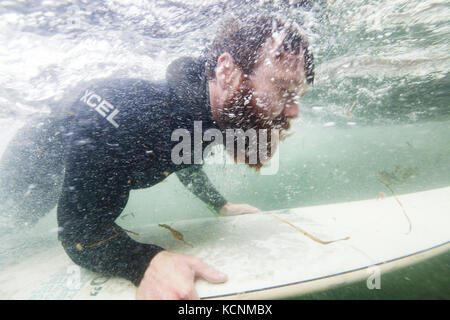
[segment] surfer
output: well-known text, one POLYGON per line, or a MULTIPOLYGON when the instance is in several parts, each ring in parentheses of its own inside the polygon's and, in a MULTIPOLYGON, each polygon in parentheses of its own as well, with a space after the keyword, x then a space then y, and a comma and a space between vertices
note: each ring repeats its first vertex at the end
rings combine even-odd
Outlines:
MULTIPOLYGON (((299 108, 297 102, 314 78, 313 58, 308 45, 297 24, 270 15, 228 19, 202 57, 176 59, 167 69, 166 81, 151 82, 140 79, 108 79, 94 82, 76 94, 70 95, 64 103, 70 106, 44 119, 40 119, 19 132, 6 151, 2 160, 1 201, 16 210, 15 215, 24 221, 36 220, 47 212, 57 203, 58 236, 67 254, 76 264, 99 273, 126 278, 137 286, 137 299, 198 299, 193 280, 198 276, 215 283, 226 282, 226 276, 194 257, 170 252, 155 244, 146 244, 135 241, 115 222, 125 207, 131 190, 150 187, 164 180, 168 175, 175 173, 185 186, 222 216, 257 212, 258 208, 245 204, 234 204, 227 201, 214 187, 192 154, 181 164, 174 164, 172 150, 179 141, 173 141, 172 132, 181 129, 194 134, 195 124, 201 122, 203 132, 209 129, 216 129, 223 133, 228 129, 262 129, 283 131, 289 129, 291 119, 298 117, 299 108)), ((247 139, 244 160, 250 166, 258 169, 265 163, 259 156, 256 163, 251 163, 247 139)), ((258 140, 260 144, 268 143, 271 155, 275 152, 276 143, 258 140)), ((211 142, 204 142, 200 145, 203 151, 211 142)))

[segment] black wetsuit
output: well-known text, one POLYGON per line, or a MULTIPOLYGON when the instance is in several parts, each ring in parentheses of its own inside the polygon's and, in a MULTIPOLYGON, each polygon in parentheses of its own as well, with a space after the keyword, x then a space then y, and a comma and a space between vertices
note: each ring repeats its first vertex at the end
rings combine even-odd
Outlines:
MULTIPOLYGON (((127 233, 114 223, 125 207, 131 190, 153 186, 175 171, 186 187, 206 203, 218 210, 227 202, 215 189, 203 171, 201 164, 175 164, 171 159, 172 148, 180 141, 171 141, 171 134, 176 129, 186 129, 193 134, 194 121, 201 121, 203 130, 217 127, 211 115, 203 59, 181 58, 172 63, 168 69, 166 82, 153 82, 137 79, 110 79, 96 82, 81 91, 69 110, 64 110, 64 116, 59 115, 56 120, 44 122, 45 133, 40 132, 42 146, 33 146, 34 150, 46 150, 46 143, 56 144, 54 155, 64 149, 65 171, 57 210, 58 224, 61 229, 58 236, 64 248, 73 261, 83 267, 105 274, 123 277, 138 285, 152 257, 163 249, 156 245, 139 243, 131 239, 127 233)), ((62 155, 54 156, 47 166, 58 165, 62 155)), ((45 170, 58 172, 62 168, 48 168, 45 170)), ((22 182, 22 193, 26 191, 25 185, 30 182, 22 182)), ((37 182, 32 192, 40 187, 37 182)), ((44 208, 52 207, 47 203, 44 208)), ((204 150, 208 143, 203 143, 204 150)), ((9 161, 8 166, 14 165, 9 161)))

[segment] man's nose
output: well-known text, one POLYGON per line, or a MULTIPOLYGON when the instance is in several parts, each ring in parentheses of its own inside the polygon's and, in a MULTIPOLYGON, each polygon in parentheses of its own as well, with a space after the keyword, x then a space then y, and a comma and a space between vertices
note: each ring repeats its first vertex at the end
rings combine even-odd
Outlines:
POLYGON ((291 103, 287 105, 286 105, 285 109, 284 107, 283 113, 286 117, 291 118, 297 118, 299 114, 299 107, 297 103, 291 103))

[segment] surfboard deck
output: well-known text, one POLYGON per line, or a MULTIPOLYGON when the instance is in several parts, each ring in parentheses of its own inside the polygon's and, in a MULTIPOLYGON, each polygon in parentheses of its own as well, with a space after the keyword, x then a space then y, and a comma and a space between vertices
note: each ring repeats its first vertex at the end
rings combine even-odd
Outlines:
MULTIPOLYGON (((132 231, 140 234, 131 236, 141 242, 155 243, 171 251, 193 255, 229 275, 229 280, 223 284, 210 284, 202 280, 197 280, 196 287, 200 297, 211 299, 280 299, 329 289, 337 286, 367 279, 370 275, 368 269, 376 266, 381 273, 408 266, 446 252, 450 249, 449 239, 450 213, 450 187, 386 198, 282 210, 230 217, 214 217, 202 219, 166 222, 171 228, 182 233, 187 244, 175 238, 169 230, 154 223, 132 231), (345 238, 349 239, 326 244, 320 243, 345 238)), ((71 262, 55 238, 54 245, 8 266, 0 272, 0 299, 134 299, 136 289, 131 283, 123 279, 106 277, 80 268, 71 262)))

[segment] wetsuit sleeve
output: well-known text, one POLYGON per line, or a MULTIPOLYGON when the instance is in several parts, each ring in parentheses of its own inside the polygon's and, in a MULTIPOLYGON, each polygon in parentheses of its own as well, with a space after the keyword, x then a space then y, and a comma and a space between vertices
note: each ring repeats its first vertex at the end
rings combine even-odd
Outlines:
POLYGON ((192 165, 175 173, 184 186, 204 202, 211 206, 215 211, 219 212, 222 207, 228 202, 215 188, 204 171, 203 170, 201 165, 192 165))
MULTIPOLYGON (((58 222, 60 229, 59 237, 65 250, 71 259, 80 266, 99 273, 126 278, 135 284, 139 284, 152 258, 164 249, 155 245, 140 243, 134 240, 114 222, 126 205, 130 190, 121 171, 114 162, 114 157, 108 157, 108 153, 88 143, 82 147, 72 147, 66 162, 66 169, 62 194, 58 206, 58 222)), ((87 142, 78 140, 81 144, 87 142)))

